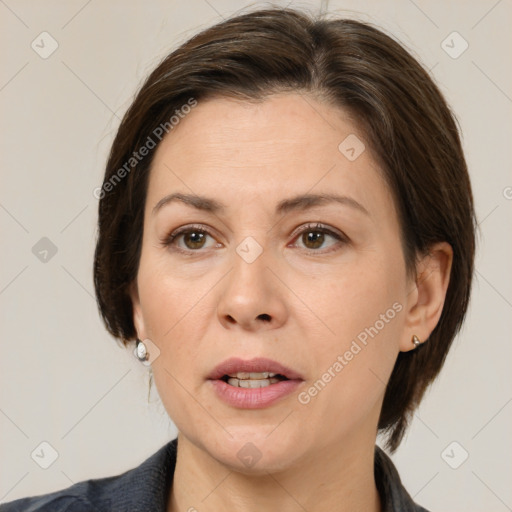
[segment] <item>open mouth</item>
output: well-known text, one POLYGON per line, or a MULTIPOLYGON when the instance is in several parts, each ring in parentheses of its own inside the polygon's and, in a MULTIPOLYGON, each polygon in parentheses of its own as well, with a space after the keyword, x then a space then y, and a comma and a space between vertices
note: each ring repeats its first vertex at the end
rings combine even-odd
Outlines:
POLYGON ((266 387, 288 379, 288 378, 280 374, 269 372, 239 372, 235 374, 225 375, 219 380, 221 380, 234 387, 247 388, 252 389, 266 387))

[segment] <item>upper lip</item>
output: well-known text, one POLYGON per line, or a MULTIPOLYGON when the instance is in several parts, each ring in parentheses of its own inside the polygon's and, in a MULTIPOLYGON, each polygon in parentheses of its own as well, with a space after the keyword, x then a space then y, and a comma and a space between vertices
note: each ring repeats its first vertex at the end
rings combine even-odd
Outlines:
POLYGON ((215 367, 208 378, 214 380, 221 379, 223 376, 240 372, 270 372, 282 375, 291 380, 303 380, 302 376, 297 372, 276 361, 266 358, 254 358, 249 360, 245 360, 238 358, 229 358, 215 367))

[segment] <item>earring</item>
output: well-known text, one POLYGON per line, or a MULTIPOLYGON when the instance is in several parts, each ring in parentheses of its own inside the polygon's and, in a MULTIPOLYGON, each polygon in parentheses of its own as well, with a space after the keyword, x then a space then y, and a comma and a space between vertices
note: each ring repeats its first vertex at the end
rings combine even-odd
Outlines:
POLYGON ((412 338, 412 342, 414 345, 416 350, 421 344, 422 343, 419 338, 415 335, 413 335, 412 338))
POLYGON ((141 340, 137 339, 136 347, 134 351, 135 356, 143 363, 149 359, 149 354, 147 350, 146 346, 141 340))

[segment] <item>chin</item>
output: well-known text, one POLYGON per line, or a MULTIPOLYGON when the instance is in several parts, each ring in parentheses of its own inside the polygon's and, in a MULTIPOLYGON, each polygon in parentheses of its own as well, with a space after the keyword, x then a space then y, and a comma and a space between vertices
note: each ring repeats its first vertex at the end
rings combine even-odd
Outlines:
POLYGON ((226 428, 233 435, 224 434, 222 440, 216 439, 210 447, 211 438, 205 439, 203 444, 211 456, 234 471, 249 475, 263 475, 269 473, 282 471, 294 465, 300 456, 297 447, 304 446, 295 435, 283 428, 278 434, 279 427, 266 425, 260 429, 237 427, 236 429, 226 428))

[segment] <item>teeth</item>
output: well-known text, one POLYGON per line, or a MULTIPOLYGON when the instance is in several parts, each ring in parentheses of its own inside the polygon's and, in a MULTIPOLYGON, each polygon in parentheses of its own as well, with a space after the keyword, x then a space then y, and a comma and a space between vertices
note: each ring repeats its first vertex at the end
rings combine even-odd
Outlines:
MULTIPOLYGON (((280 380, 276 378, 263 379, 259 378, 254 380, 250 379, 229 378, 227 382, 231 385, 235 387, 249 388, 251 389, 265 387, 275 383, 280 382, 280 380)), ((259 373, 255 375, 260 375, 259 373)))
POLYGON ((275 377, 276 373, 266 372, 240 372, 233 374, 229 374, 229 377, 235 378, 240 380, 251 379, 266 379, 270 378, 275 377))

